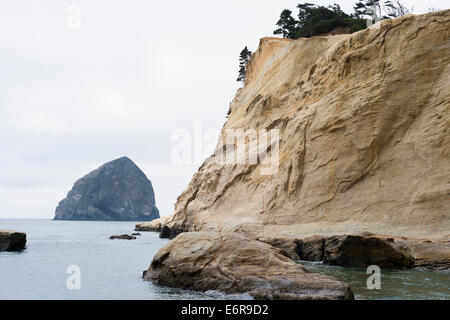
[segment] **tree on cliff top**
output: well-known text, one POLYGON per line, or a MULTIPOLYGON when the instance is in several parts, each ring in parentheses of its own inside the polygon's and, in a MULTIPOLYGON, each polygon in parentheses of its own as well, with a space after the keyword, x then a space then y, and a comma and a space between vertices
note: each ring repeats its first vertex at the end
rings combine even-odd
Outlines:
POLYGON ((401 16, 412 13, 413 9, 414 8, 409 9, 403 4, 398 0, 395 0, 391 1, 385 1, 384 6, 384 8, 386 12, 389 17, 393 18, 401 16))
POLYGON ((405 15, 411 13, 414 9, 409 9, 403 4, 398 0, 392 0, 384 1, 383 3, 379 0, 363 0, 357 2, 354 7, 354 15, 360 18, 373 18, 375 13, 380 19, 388 19, 397 17, 405 15))
POLYGON ((299 4, 297 7, 299 10, 298 19, 299 17, 299 27, 296 36, 297 38, 302 37, 310 37, 314 35, 321 34, 329 32, 338 27, 349 27, 351 22, 352 18, 341 10, 340 6, 336 4, 327 7, 314 5, 307 3, 303 4, 299 4))
POLYGON ((274 34, 280 34, 285 38, 294 38, 296 35, 298 29, 297 25, 297 21, 292 17, 292 11, 287 9, 286 9, 281 13, 279 21, 276 24, 279 28, 274 31, 274 34))
POLYGON ((283 11, 277 24, 280 27, 274 31, 274 34, 282 34, 284 38, 296 39, 302 37, 308 37, 329 32, 338 27, 349 27, 351 32, 357 31, 365 28, 365 26, 362 19, 355 18, 342 11, 339 5, 335 4, 327 7, 316 5, 309 3, 304 3, 297 6, 299 10, 298 17, 298 21, 291 16, 291 11, 287 9, 283 11))
POLYGON ((240 61, 239 68, 239 75, 237 79, 238 83, 239 82, 245 83, 247 68, 247 64, 249 59, 250 59, 252 52, 246 47, 241 51, 239 61, 240 61))
POLYGON ((292 18, 292 11, 287 9, 283 10, 277 23, 278 28, 274 32, 274 34, 280 34, 285 38, 296 39, 302 37, 308 37, 328 33, 339 27, 349 28, 350 33, 362 30, 367 27, 367 19, 371 19, 375 17, 379 19, 388 19, 404 15, 413 11, 409 9, 398 0, 391 0, 383 2, 379 0, 359 0, 354 7, 354 13, 349 15, 342 11, 338 4, 334 4, 326 7, 309 3, 303 3, 296 6, 299 10, 298 19, 292 18))

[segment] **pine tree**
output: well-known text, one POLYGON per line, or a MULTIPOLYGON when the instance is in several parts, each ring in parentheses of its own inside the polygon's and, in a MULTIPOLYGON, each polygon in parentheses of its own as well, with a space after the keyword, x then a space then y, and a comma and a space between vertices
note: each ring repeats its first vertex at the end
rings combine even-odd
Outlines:
POLYGON ((240 82, 245 83, 247 68, 247 64, 249 59, 250 59, 252 52, 246 47, 241 51, 239 61, 240 61, 239 68, 239 75, 237 81, 240 82))
POLYGON ((384 1, 383 3, 379 0, 364 0, 356 3, 354 9, 354 15, 359 18, 373 18, 374 13, 378 14, 380 19, 389 19, 405 15, 411 13, 414 9, 409 9, 403 4, 398 0, 392 0, 384 1))
POLYGON ((276 24, 279 28, 272 33, 276 34, 280 34, 285 38, 295 38, 295 36, 297 32, 297 22, 292 16, 292 11, 286 9, 281 12, 279 21, 276 24))
POLYGON ((360 18, 367 17, 371 18, 373 17, 374 9, 376 13, 381 13, 381 7, 380 0, 364 0, 356 3, 354 7, 354 12, 356 17, 360 18))
POLYGON ((410 13, 414 10, 413 9, 409 9, 403 4, 398 0, 394 0, 390 1, 385 1, 384 4, 384 8, 386 12, 388 17, 393 18, 405 15, 410 13))

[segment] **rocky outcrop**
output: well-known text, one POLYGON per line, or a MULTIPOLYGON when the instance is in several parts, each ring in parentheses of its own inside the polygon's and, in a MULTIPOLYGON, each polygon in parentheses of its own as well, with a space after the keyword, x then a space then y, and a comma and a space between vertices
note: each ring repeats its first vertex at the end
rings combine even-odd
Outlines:
POLYGON ((299 254, 298 245, 297 241, 293 239, 281 238, 257 238, 256 240, 266 243, 280 250, 280 253, 287 257, 288 257, 293 260, 301 260, 301 258, 299 254))
POLYGON ((110 240, 116 240, 114 239, 125 240, 135 240, 136 238, 135 236, 131 236, 126 234, 122 235, 116 235, 110 236, 110 240))
POLYGON ((56 210, 55 220, 77 220, 100 221, 148 221, 159 218, 159 212, 155 205, 155 197, 152 184, 141 170, 127 157, 124 157, 105 164, 76 182, 74 186, 65 199, 60 202, 56 210))
POLYGON ((169 225, 173 218, 173 216, 166 216, 151 221, 149 222, 144 222, 136 224, 135 229, 135 231, 157 232, 161 232, 162 228, 169 225))
POLYGON ((24 249, 25 249, 26 243, 26 233, 7 230, 0 230, 0 251, 20 251, 24 249))
MULTIPOLYGON (((382 268, 388 268, 405 269, 415 267, 415 257, 411 254, 411 250, 413 243, 410 241, 401 241, 374 235, 339 235, 330 237, 316 236, 312 236, 301 239, 271 239, 259 238, 258 240, 262 241, 282 250, 289 257, 294 260, 300 260, 322 262, 326 264, 349 267, 366 267, 372 265, 376 265, 382 268)), ((439 247, 435 244, 434 248, 439 247)))
POLYGON ((217 290, 226 293, 246 293, 258 299, 353 299, 352 291, 347 285, 331 277, 311 273, 306 269, 283 255, 280 251, 269 245, 256 240, 252 240, 236 233, 200 232, 183 233, 178 236, 156 254, 149 269, 144 272, 144 279, 153 281, 161 285, 199 291, 217 290))
POLYGON ((275 174, 263 175, 264 162, 236 164, 227 164, 218 160, 225 142, 220 140, 215 153, 205 161, 177 201, 173 218, 165 223, 168 227, 185 231, 237 231, 256 239, 260 237, 301 239, 308 236, 320 235, 327 237, 344 234, 357 234, 364 231, 391 236, 402 236, 426 239, 446 235, 450 229, 450 167, 447 162, 450 157, 450 51, 448 47, 450 24, 450 10, 422 15, 409 15, 390 20, 384 20, 363 31, 351 34, 293 40, 264 37, 249 63, 246 85, 237 93, 231 107, 231 113, 222 131, 224 137, 228 129, 279 129, 279 165, 275 174))
POLYGON ((448 236, 446 240, 437 241, 425 240, 427 241, 419 240, 399 241, 405 246, 406 246, 413 257, 414 261, 414 267, 418 269, 443 270, 450 270, 450 241, 448 236))

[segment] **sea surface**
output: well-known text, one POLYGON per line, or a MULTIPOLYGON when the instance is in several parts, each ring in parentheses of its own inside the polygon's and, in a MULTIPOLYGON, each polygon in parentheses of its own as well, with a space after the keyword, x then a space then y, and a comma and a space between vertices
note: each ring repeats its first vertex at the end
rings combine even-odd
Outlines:
MULTIPOLYGON (((165 239, 160 239, 157 233, 145 232, 135 240, 109 240, 109 236, 133 233, 135 222, 74 222, 43 220, 0 220, 0 228, 27 232, 27 248, 20 253, 0 252, 0 299, 140 299, 251 299, 245 295, 224 295, 217 292, 200 293, 163 287, 141 280, 142 272, 148 268, 155 253, 169 241, 165 239), (73 277, 73 273, 67 273, 69 266, 78 266, 80 271, 80 289, 69 289, 67 285, 68 279, 73 277)), ((358 299, 450 299, 450 273, 445 272, 382 270, 381 290, 368 290, 366 284, 368 276, 364 269, 352 269, 326 266, 318 263, 300 262, 312 271, 334 276, 350 285, 358 299)))

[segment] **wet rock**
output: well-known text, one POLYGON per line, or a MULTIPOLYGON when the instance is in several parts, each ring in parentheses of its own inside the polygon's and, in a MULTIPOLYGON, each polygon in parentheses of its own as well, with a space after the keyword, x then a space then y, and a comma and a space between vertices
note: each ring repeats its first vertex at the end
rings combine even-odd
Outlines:
POLYGON ((392 239, 384 239, 376 237, 368 237, 347 235, 329 237, 325 239, 324 250, 324 255, 323 262, 332 265, 355 267, 366 267, 370 265, 376 265, 382 268, 411 268, 414 264, 413 258, 405 247, 397 243, 392 239))
POLYGON ((181 234, 171 241, 156 254, 148 270, 143 274, 143 278, 161 285, 199 291, 217 290, 226 293, 246 293, 258 299, 353 299, 353 294, 348 285, 331 277, 312 273, 281 254, 280 250, 262 242, 250 239, 236 233, 200 232, 190 232, 181 234))
POLYGON ((114 235, 109 238, 112 240, 116 239, 123 240, 134 240, 137 238, 134 236, 126 235, 126 234, 124 235, 114 235))
POLYGON ((183 232, 181 231, 169 228, 168 226, 163 226, 165 227, 162 227, 159 237, 162 238, 168 239, 172 239, 174 238, 181 233, 183 232))
POLYGON ((161 229, 161 231, 159 237, 162 238, 170 238, 171 231, 169 227, 165 226, 161 229))
POLYGON ((24 249, 25 249, 26 241, 26 233, 7 230, 0 230, 0 251, 20 251, 24 249))
POLYGON ((322 261, 324 256, 324 245, 325 241, 324 237, 320 236, 311 236, 313 237, 308 237, 297 241, 298 253, 300 259, 307 261, 322 261))

